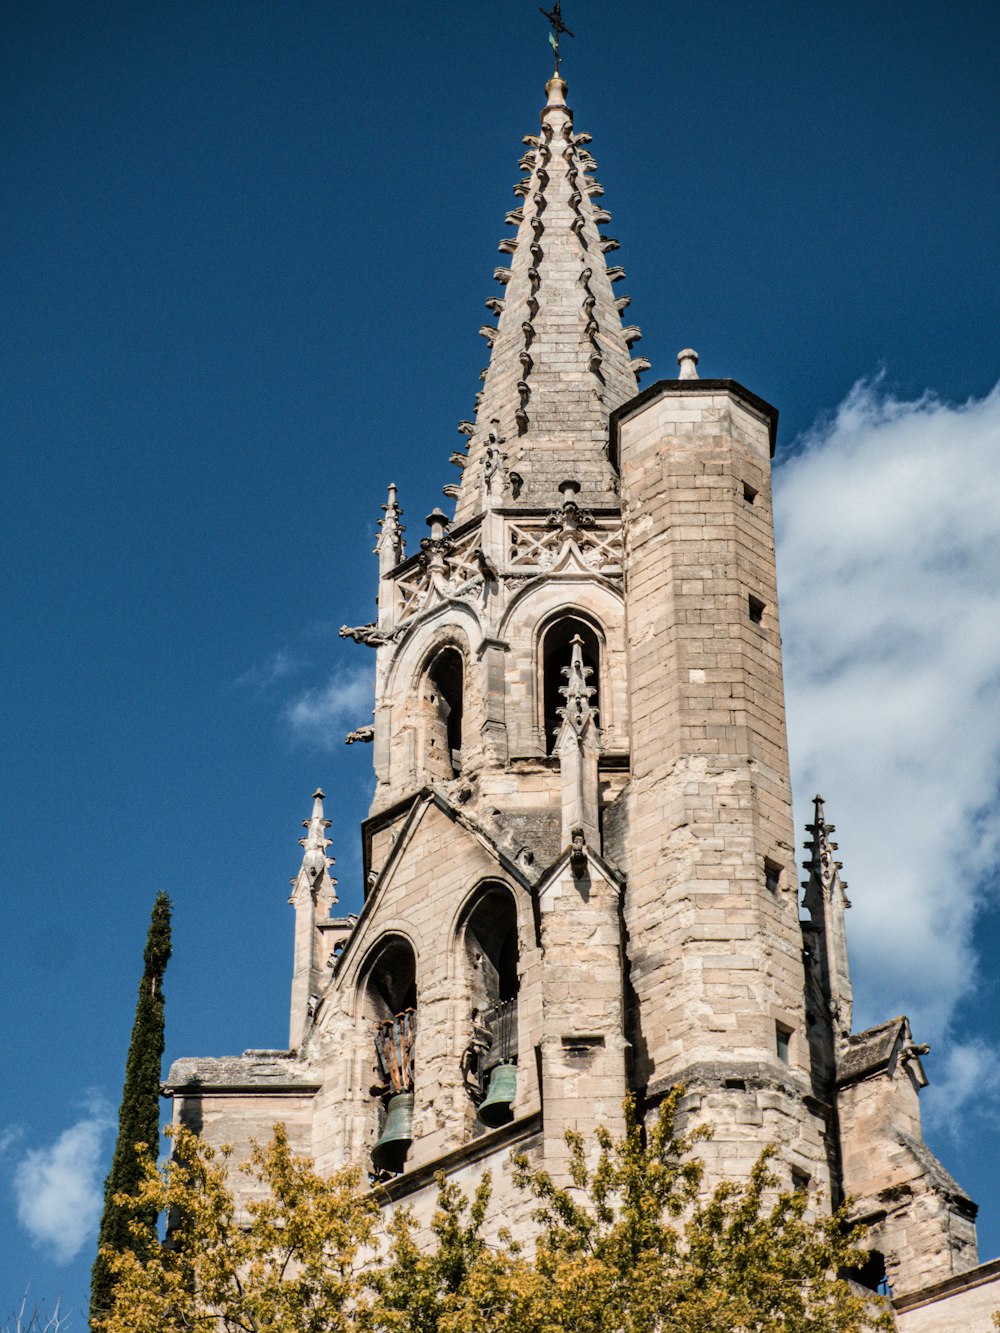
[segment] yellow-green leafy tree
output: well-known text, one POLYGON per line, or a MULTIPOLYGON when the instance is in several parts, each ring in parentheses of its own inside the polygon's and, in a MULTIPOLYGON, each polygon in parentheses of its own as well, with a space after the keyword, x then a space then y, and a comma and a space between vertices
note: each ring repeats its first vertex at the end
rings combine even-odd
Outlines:
POLYGON ((540 1202, 535 1215, 539 1233, 533 1264, 540 1278, 540 1316, 530 1333, 551 1329, 590 1333, 713 1333, 722 1328, 738 1333, 849 1333, 894 1328, 886 1303, 857 1292, 840 1274, 861 1267, 867 1258, 864 1229, 850 1225, 846 1210, 813 1217, 805 1191, 782 1191, 770 1167, 774 1150, 765 1150, 745 1183, 724 1182, 703 1197, 704 1166, 694 1153, 696 1142, 711 1135, 704 1127, 685 1135, 676 1130, 675 1116, 682 1089, 674 1089, 646 1138, 628 1106, 627 1131, 620 1141, 599 1130, 596 1161, 589 1165, 587 1147, 578 1135, 568 1135, 572 1189, 558 1189, 546 1173, 532 1170, 523 1158, 517 1161, 517 1182, 540 1202))
POLYGON ((144 1225, 141 1209, 154 1207, 172 1222, 168 1241, 150 1258, 129 1250, 105 1253, 116 1280, 113 1309, 93 1323, 102 1333, 179 1333, 196 1328, 252 1333, 345 1333, 355 1328, 353 1308, 360 1288, 355 1272, 364 1251, 374 1240, 378 1206, 359 1186, 359 1171, 347 1168, 328 1177, 317 1174, 309 1161, 291 1153, 284 1127, 277 1124, 273 1141, 265 1147, 257 1145, 239 1170, 250 1179, 253 1198, 239 1211, 229 1182, 230 1150, 216 1151, 186 1128, 173 1131, 173 1157, 159 1169, 149 1166, 135 1199, 138 1228, 144 1225))
POLYGON ((117 1277, 115 1307, 98 1327, 102 1333, 172 1333, 201 1326, 257 1333, 553 1333, 826 1333, 867 1333, 894 1327, 885 1303, 859 1293, 838 1275, 865 1263, 864 1235, 843 1214, 813 1217, 805 1193, 782 1191, 771 1169, 772 1152, 764 1153, 746 1182, 724 1184, 702 1197, 704 1169, 694 1151, 705 1130, 684 1134, 674 1128, 679 1090, 666 1099, 647 1139, 629 1111, 629 1128, 620 1141, 603 1132, 593 1145, 569 1135, 571 1187, 561 1188, 523 1157, 515 1158, 515 1183, 534 1202, 535 1240, 529 1248, 488 1227, 490 1184, 487 1177, 470 1200, 454 1183, 439 1177, 437 1208, 428 1233, 421 1232, 409 1211, 398 1208, 383 1225, 377 1199, 360 1187, 359 1172, 341 1171, 325 1179, 292 1153, 280 1125, 270 1146, 256 1149, 246 1166, 256 1197, 239 1217, 226 1179, 229 1161, 184 1130, 175 1138, 175 1161, 148 1172, 135 1206, 154 1205, 177 1220, 168 1245, 150 1259, 128 1251, 107 1258, 117 1277))

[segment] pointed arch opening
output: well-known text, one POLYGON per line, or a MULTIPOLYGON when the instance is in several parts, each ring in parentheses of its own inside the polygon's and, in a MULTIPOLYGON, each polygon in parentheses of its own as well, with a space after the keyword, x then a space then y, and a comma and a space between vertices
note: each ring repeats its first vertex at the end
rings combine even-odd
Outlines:
POLYGON ((400 936, 393 935, 385 938, 376 948, 365 970, 362 982, 362 1007, 365 1018, 375 1024, 390 1019, 408 1008, 415 1010, 417 1002, 415 953, 409 942, 400 936))
POLYGON ((565 700, 559 689, 567 684, 563 669, 569 667, 572 653, 571 644, 578 635, 582 642, 583 665, 592 669, 587 682, 596 689, 591 698, 591 706, 599 718, 601 679, 601 645, 599 636, 592 623, 572 613, 561 616, 552 622, 542 631, 539 654, 541 682, 540 687, 542 722, 546 754, 552 754, 561 724, 561 718, 558 710, 564 707, 565 700))
POLYGON ((447 645, 436 651, 426 664, 422 684, 422 706, 424 714, 424 765, 429 777, 450 778, 461 772, 462 734, 463 728, 465 664, 463 654, 455 646, 447 645))
POLYGON ((378 1176, 397 1174, 403 1170, 412 1139, 413 1105, 417 1020, 416 962, 412 945, 400 936, 389 936, 377 946, 361 980, 361 1008, 371 1035, 372 1075, 371 1093, 377 1104, 375 1123, 377 1134, 371 1154, 373 1168, 378 1176))
POLYGON ((476 896, 460 927, 459 938, 468 980, 470 1039, 461 1059, 466 1087, 474 1103, 480 1107, 480 1119, 490 1128, 512 1119, 511 1103, 516 1082, 513 1072, 518 1056, 518 937, 516 904, 509 889, 500 883, 486 884, 476 896), (494 1087, 493 1077, 500 1068, 507 1073, 499 1078, 511 1094, 508 1098, 494 1087))

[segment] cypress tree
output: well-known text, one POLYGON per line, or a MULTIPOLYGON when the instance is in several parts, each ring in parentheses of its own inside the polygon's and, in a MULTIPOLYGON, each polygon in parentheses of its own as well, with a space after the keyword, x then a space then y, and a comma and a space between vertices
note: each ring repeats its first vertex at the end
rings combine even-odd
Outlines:
MULTIPOLYGON (((99 1234, 99 1245, 118 1251, 130 1249, 144 1257, 152 1253, 158 1243, 157 1230, 158 1215, 154 1208, 138 1218, 147 1230, 145 1239, 132 1234, 128 1223, 137 1214, 114 1203, 115 1194, 136 1194, 146 1160, 156 1161, 159 1149, 161 1064, 164 1047, 164 1007, 163 976, 171 954, 171 902, 162 890, 154 902, 144 955, 144 971, 139 986, 137 1006, 126 1065, 114 1157, 104 1190, 104 1205, 99 1234), (135 1151, 138 1143, 147 1145, 142 1153, 135 1151)), ((99 1252, 92 1269, 90 1320, 111 1307, 115 1280, 99 1252)))

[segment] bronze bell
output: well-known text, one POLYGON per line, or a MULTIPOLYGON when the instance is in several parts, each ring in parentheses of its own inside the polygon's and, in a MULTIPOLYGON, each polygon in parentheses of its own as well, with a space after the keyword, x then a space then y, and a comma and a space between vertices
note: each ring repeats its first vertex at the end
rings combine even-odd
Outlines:
POLYGON ((516 1092, 516 1064, 505 1061, 496 1065, 491 1074, 487 1095, 478 1110, 478 1117, 483 1124, 491 1128, 499 1127, 513 1119, 512 1105, 516 1092))
POLYGON ((389 1099, 386 1117, 382 1132, 371 1153, 371 1159, 376 1171, 402 1172, 412 1137, 414 1094, 410 1093, 397 1093, 389 1099))

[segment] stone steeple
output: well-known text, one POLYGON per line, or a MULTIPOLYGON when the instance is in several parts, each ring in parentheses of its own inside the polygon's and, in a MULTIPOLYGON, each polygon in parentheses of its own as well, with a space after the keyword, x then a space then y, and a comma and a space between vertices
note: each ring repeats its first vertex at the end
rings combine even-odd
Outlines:
POLYGON ((567 84, 557 75, 548 81, 539 135, 525 137, 528 148, 520 163, 526 174, 514 188, 523 203, 506 215, 517 234, 500 241, 500 251, 511 256, 510 266, 497 268, 494 275, 503 288, 502 296, 486 302, 499 321, 480 329, 491 350, 474 422, 462 422, 459 429, 470 436, 468 454, 455 457, 463 468, 455 515, 458 525, 495 502, 498 485, 493 470, 499 446, 506 453, 502 503, 528 508, 551 505, 559 482, 568 476, 579 478, 587 504, 615 504, 613 471, 606 456, 609 413, 637 393, 637 375, 648 363, 630 358, 629 346, 641 336, 637 328, 623 328, 621 313, 630 300, 614 296, 613 284, 625 275, 620 267, 609 268, 605 258, 619 243, 599 230, 611 217, 596 201, 604 192, 592 175, 597 165, 585 146, 591 136, 573 133, 573 115, 566 103, 567 84))

